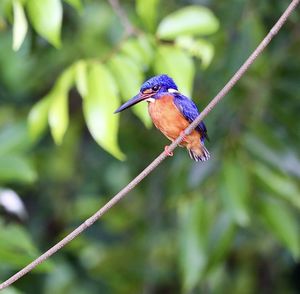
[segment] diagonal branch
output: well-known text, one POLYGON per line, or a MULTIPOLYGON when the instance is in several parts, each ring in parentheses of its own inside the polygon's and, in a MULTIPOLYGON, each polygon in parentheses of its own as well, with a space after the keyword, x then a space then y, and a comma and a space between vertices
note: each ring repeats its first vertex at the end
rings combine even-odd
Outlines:
MULTIPOLYGON (((113 206, 123 198, 141 181, 161 163, 168 156, 163 152, 135 178, 109 201, 93 215, 63 239, 21 270, 0 285, 0 290, 4 289, 15 282, 23 276, 32 270, 70 242, 95 222, 113 206)), ((211 101, 201 113, 169 147, 170 152, 174 150, 183 139, 183 137, 191 132, 216 105, 231 89, 243 75, 249 67, 262 52, 281 28, 289 16, 299 3, 300 0, 293 0, 285 11, 267 35, 255 50, 224 87, 211 101)), ((110 0, 110 2, 116 2, 118 1, 110 0)))
POLYGON ((119 2, 119 0, 108 0, 108 1, 112 8, 115 12, 119 18, 121 23, 123 26, 125 30, 125 36, 128 36, 133 35, 137 33, 137 30, 130 21, 126 13, 121 6, 119 2))

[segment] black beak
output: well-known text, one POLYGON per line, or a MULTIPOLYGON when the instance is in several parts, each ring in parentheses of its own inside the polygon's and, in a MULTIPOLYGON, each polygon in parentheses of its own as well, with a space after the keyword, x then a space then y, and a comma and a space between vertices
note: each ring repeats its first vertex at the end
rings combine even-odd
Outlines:
POLYGON ((118 108, 114 113, 118 113, 138 103, 150 97, 148 96, 150 95, 144 95, 144 94, 140 92, 140 93, 129 100, 118 108))

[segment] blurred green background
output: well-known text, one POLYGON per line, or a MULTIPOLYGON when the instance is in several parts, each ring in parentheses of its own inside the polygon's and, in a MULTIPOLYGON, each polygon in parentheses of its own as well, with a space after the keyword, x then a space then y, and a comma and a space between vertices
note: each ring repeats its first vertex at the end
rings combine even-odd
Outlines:
MULTIPOLYGON (((171 1, 153 0, 119 1, 77 0, 0 0, 0 280, 3 281, 59 240, 97 210, 157 156, 168 142, 151 124, 144 104, 118 115, 112 113, 121 103, 137 93, 142 82, 154 74, 167 73, 173 77, 182 92, 192 97, 200 109, 219 91, 262 39, 288 5, 289 1, 232 0, 224 1, 211 0, 171 1)), ((212 156, 209 162, 199 164, 190 160, 186 151, 179 148, 123 200, 89 229, 44 264, 2 293, 300 293, 300 216, 300 119, 300 14, 296 10, 263 54, 228 95, 205 119, 210 140, 207 144, 212 156)))

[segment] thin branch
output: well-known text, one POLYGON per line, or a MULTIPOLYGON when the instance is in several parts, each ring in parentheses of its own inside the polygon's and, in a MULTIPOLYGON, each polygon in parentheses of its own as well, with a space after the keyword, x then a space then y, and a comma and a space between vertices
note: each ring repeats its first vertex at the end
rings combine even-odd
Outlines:
MULTIPOLYGON (((141 181, 161 163, 168 156, 163 152, 135 178, 109 201, 93 215, 63 239, 21 270, 0 285, 0 290, 4 289, 32 270, 41 263, 48 259, 48 258, 61 249, 95 222, 106 212, 123 198, 141 181)), ((267 46, 275 35, 276 35, 286 21, 289 16, 299 3, 300 0, 293 0, 274 26, 255 50, 224 87, 211 101, 207 106, 189 127, 186 128, 183 134, 176 139, 169 147, 169 151, 173 151, 183 139, 183 137, 191 132, 216 105, 224 97, 243 75, 249 67, 267 46)), ((110 0, 110 2, 118 2, 115 0, 110 0)))
POLYGON ((130 36, 138 33, 136 28, 133 26, 126 13, 121 6, 119 2, 119 0, 108 0, 108 1, 112 8, 115 12, 119 18, 121 23, 123 26, 125 30, 125 36, 130 36))

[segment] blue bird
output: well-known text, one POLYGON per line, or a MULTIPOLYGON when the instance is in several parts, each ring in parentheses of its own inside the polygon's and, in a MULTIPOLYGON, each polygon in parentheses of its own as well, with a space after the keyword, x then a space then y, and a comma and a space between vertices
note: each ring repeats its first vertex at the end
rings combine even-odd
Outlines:
MULTIPOLYGON (((147 101, 149 114, 154 124, 166 137, 172 141, 178 137, 199 114, 197 107, 194 102, 179 92, 178 88, 173 79, 164 74, 150 78, 143 84, 138 95, 129 100, 116 110, 115 113, 120 112, 142 101, 147 101)), ((191 158, 196 161, 205 161, 209 159, 210 155, 204 144, 205 139, 208 139, 207 130, 205 125, 202 121, 189 135, 185 136, 183 140, 180 144, 181 147, 186 147, 191 158)), ((166 153, 171 156, 173 154, 168 151, 168 145, 165 148, 166 153)))

